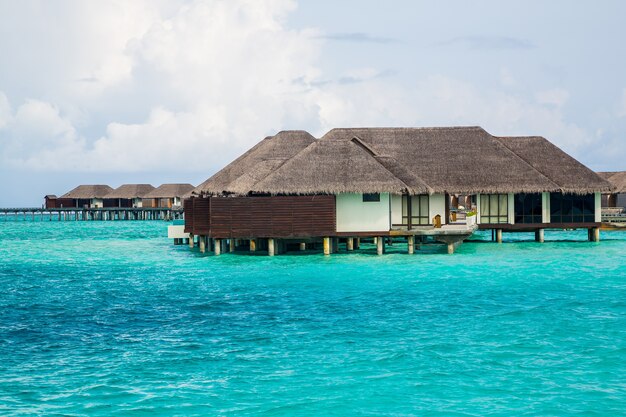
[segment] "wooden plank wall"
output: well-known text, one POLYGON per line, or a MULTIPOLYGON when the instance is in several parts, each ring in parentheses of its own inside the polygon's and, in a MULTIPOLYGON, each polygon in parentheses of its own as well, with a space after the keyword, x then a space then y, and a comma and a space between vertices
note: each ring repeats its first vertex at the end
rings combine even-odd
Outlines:
POLYGON ((205 235, 217 238, 295 238, 332 236, 336 234, 335 196, 331 195, 319 196, 285 196, 263 197, 237 197, 193 198, 193 203, 185 203, 185 218, 192 218, 187 227, 187 219, 185 230, 197 235, 205 235))
POLYGON ((193 233, 193 212, 194 214, 193 205, 193 198, 188 198, 183 201, 184 219, 184 233, 193 233))
POLYGON ((203 235, 210 236, 210 223, 211 211, 210 202, 211 198, 193 198, 193 235, 203 235))

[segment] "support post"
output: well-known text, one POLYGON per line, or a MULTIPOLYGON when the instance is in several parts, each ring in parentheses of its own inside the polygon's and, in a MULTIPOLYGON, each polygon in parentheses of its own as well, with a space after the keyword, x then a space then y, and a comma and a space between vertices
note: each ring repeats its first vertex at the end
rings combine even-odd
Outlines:
POLYGON ((415 246, 415 237, 413 236, 408 236, 407 238, 408 250, 408 254, 414 254, 415 246))
POLYGON ((447 250, 448 254, 453 254, 455 250, 455 244, 453 243, 448 243, 447 246, 447 250))
POLYGON ((268 255, 270 256, 274 256, 275 254, 275 241, 273 238, 269 238, 268 241, 268 255))
POLYGON ((496 242, 498 243, 502 243, 502 229, 496 229, 496 242))
POLYGON ((360 237, 358 237, 356 238, 355 247, 354 247, 356 250, 360 249, 360 245, 361 241, 360 237))
POLYGON ((206 237, 202 235, 201 234, 198 238, 199 242, 199 248, 201 253, 205 253, 206 249, 206 237))
POLYGON ((249 244, 249 248, 250 252, 255 252, 256 250, 256 239, 250 239, 249 244))
POLYGON ((193 248, 194 246, 194 235, 190 233, 188 242, 189 248, 193 248))
POLYGON ((377 250, 377 255, 382 255, 384 252, 384 245, 385 245, 383 237, 378 237, 376 238, 377 250))
POLYGON ((214 249, 213 247, 215 256, 217 256, 221 255, 222 248, 221 243, 222 243, 222 239, 214 239, 213 243, 214 249))
POLYGON ((306 249, 306 244, 305 242, 301 242, 299 245, 300 252, 301 251, 305 251, 306 249))
POLYGON ((535 241, 540 243, 544 243, 544 229, 539 229, 535 231, 535 241))
POLYGON ((600 228, 596 227, 594 228, 592 228, 592 241, 595 242, 599 242, 600 240, 600 228))
POLYGON ((331 241, 330 237, 324 237, 323 240, 323 251, 324 255, 330 255, 331 251, 331 241))
POLYGON ((231 238, 230 240, 229 238, 229 252, 231 253, 235 252, 235 239, 231 238))
POLYGON ((350 237, 346 239, 346 245, 347 251, 353 251, 354 249, 354 238, 350 237))

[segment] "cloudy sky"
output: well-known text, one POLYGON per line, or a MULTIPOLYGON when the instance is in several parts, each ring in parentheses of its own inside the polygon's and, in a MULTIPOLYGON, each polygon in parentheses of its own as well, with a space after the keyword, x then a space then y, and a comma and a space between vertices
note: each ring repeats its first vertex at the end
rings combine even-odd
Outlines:
POLYGON ((284 129, 304 129, 319 137, 332 127, 480 125, 495 135, 543 135, 595 170, 626 170, 626 24, 626 1, 448 1, 212 0, 58 1, 0 0, 0 206, 39 206, 47 193, 62 194, 80 183, 106 183, 114 187, 124 183, 201 182, 260 139, 284 129))

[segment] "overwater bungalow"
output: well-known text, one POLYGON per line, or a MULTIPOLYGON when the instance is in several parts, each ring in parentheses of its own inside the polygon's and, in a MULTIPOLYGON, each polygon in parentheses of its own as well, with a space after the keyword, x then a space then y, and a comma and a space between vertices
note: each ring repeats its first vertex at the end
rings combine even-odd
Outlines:
POLYGON ((104 196, 104 207, 135 208, 141 208, 144 197, 156 188, 149 184, 124 184, 104 196))
POLYGON ((626 171, 619 171, 617 172, 599 172, 598 174, 609 182, 614 186, 614 190, 610 193, 602 194, 602 208, 626 208, 626 171))
POLYGON ((109 185, 80 185, 67 193, 61 196, 61 199, 72 199, 72 207, 83 208, 100 208, 104 207, 104 197, 114 190, 109 185))
POLYGON ((270 255, 291 243, 298 243, 302 249, 309 243, 322 243, 325 253, 331 253, 340 239, 345 240, 347 249, 352 250, 361 238, 375 238, 378 253, 383 253, 388 238, 406 237, 409 253, 413 252, 416 240, 432 239, 448 244, 448 252, 477 229, 492 229, 496 240, 501 241, 503 232, 534 231, 536 240, 543 241, 544 229, 587 228, 590 240, 599 240, 601 194, 614 190, 611 184, 542 137, 494 137, 479 127, 446 127, 442 128, 377 128, 333 129, 319 140, 304 131, 286 131, 265 139, 193 190, 192 197, 185 200, 185 232, 197 236, 201 251, 211 244, 219 254, 226 239, 232 251, 238 243, 247 242, 254 251, 259 244, 266 246, 270 255), (467 196, 475 211, 467 211, 458 219, 450 205, 452 195, 467 196))
POLYGON ((189 193, 194 189, 193 185, 185 183, 177 183, 175 184, 163 184, 146 194, 143 198, 143 207, 151 207, 155 208, 159 207, 168 208, 178 207, 182 206, 182 200, 183 196, 189 193))
POLYGON ((55 194, 51 194, 44 196, 44 209, 52 209, 68 207, 73 207, 74 201, 71 199, 58 198, 55 194))

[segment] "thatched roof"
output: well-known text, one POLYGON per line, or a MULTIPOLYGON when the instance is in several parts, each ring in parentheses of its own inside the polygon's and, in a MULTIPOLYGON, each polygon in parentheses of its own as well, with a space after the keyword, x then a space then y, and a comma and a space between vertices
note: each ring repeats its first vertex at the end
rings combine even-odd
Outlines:
POLYGON ((584 194, 598 192, 609 192, 613 188, 611 184, 594 172, 550 142, 542 137, 532 136, 534 137, 503 137, 495 138, 539 172, 548 177, 557 184, 563 193, 584 194))
POLYGON ((371 128, 333 129, 320 140, 324 141, 351 140, 356 137, 365 143, 379 155, 394 158, 408 172, 421 179, 437 193, 458 193, 462 194, 559 191, 558 185, 527 164, 480 127, 445 127, 443 128, 371 128))
POLYGON ((80 199, 91 199, 96 198, 100 199, 111 192, 114 189, 107 185, 80 185, 67 193, 61 196, 61 198, 80 199))
POLYGON ((444 193, 457 194, 543 192, 587 193, 607 191, 611 186, 596 174, 543 138, 534 137, 514 138, 500 138, 492 136, 480 127, 446 127, 442 128, 361 128, 333 129, 317 141, 306 132, 283 132, 265 139, 194 190, 194 193, 246 195, 252 193, 291 194, 305 194, 353 192, 365 193, 381 192, 421 194, 444 193))
POLYGON ((315 141, 315 137, 304 131, 283 131, 274 136, 267 137, 231 163, 194 189, 193 194, 223 194, 233 182, 238 181, 233 185, 238 189, 250 188, 258 181, 272 172, 299 152, 315 141))
POLYGON ((103 198, 112 199, 125 199, 142 198, 151 191, 155 189, 152 185, 148 184, 124 184, 114 190, 105 196, 103 198))
POLYGON ((372 155, 370 151, 356 141, 324 141, 320 140, 313 143, 264 179, 255 184, 251 189, 247 190, 243 188, 228 188, 231 192, 243 194, 249 191, 257 193, 286 194, 331 194, 355 192, 365 193, 388 192, 399 194, 406 192, 414 194, 419 193, 426 193, 430 190, 423 182, 409 185, 397 177, 372 155))
POLYGON ((600 176, 612 184, 616 188, 611 192, 619 194, 622 193, 626 193, 626 171, 619 171, 615 172, 597 172, 600 176))
POLYGON ((181 197, 193 190, 194 186, 185 182, 184 184, 163 184, 149 192, 142 198, 168 198, 181 197))

